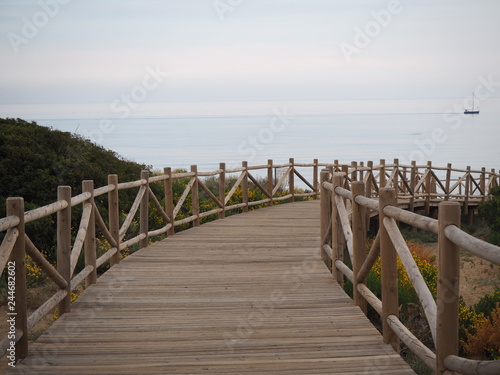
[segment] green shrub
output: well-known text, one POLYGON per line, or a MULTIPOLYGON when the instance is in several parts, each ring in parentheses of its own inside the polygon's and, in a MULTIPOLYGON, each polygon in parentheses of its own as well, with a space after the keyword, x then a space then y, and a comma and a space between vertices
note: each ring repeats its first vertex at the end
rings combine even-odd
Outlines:
POLYGON ((492 197, 489 201, 484 202, 479 205, 479 214, 485 221, 488 226, 493 230, 500 233, 500 186, 491 189, 490 193, 492 197))
POLYGON ((497 246, 500 246, 500 232, 492 232, 494 233, 490 233, 487 237, 487 242, 489 242, 497 246))
POLYGON ((500 289, 496 289, 493 294, 487 294, 480 299, 474 306, 475 313, 482 314, 487 317, 491 316, 492 311, 496 308, 496 304, 500 303, 500 289))

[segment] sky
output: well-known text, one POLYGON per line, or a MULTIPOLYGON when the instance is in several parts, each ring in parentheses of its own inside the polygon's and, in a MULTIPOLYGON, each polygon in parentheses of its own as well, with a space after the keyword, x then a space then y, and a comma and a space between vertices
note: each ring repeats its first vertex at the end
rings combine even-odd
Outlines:
MULTIPOLYGON (((464 97, 472 92, 482 78, 500 82, 500 0, 490 0, 162 0, 0 0, 0 105, 25 104, 108 103, 130 101, 130 107, 139 102, 163 102, 297 100, 418 99, 464 97)), ((493 96, 500 96, 499 89, 493 96)))

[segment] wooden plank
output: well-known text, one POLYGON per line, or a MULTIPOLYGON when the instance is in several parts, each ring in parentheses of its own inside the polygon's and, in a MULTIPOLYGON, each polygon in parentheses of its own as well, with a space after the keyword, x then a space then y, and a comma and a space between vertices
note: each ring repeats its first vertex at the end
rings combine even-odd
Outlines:
POLYGON ((72 310, 57 321, 31 346, 28 358, 18 365, 16 371, 35 374, 190 374, 201 373, 224 374, 340 374, 376 372, 387 374, 413 374, 412 370, 382 339, 381 335, 331 277, 319 254, 319 200, 275 206, 230 217, 184 231, 139 251, 123 260, 99 278, 97 283, 89 287, 72 306, 72 310))

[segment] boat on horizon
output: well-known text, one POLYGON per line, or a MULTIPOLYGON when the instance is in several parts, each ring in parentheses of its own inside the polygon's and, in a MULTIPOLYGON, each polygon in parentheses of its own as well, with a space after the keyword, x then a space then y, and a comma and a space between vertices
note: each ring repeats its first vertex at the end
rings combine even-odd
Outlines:
POLYGON ((475 101, 474 92, 472 95, 472 109, 465 109, 464 114, 479 114, 479 109, 476 109, 475 106, 475 101))

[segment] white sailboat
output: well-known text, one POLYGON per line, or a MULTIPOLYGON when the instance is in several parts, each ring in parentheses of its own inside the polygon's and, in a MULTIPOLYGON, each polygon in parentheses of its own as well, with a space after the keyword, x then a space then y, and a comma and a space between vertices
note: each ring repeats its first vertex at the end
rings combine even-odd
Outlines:
POLYGON ((476 109, 474 93, 473 91, 472 98, 472 109, 466 109, 464 112, 464 114, 479 114, 479 110, 478 108, 476 109))

